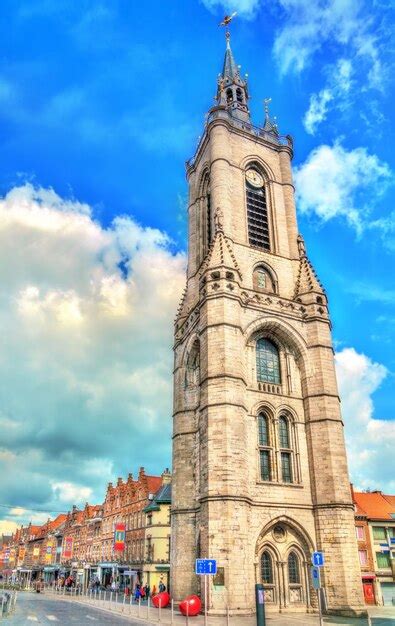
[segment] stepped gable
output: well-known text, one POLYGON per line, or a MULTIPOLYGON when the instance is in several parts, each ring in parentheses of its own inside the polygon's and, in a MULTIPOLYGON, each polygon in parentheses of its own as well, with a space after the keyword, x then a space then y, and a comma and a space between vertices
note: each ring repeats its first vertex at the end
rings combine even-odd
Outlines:
POLYGON ((294 299, 301 295, 309 293, 313 291, 326 295, 325 290, 320 282, 312 265, 307 256, 303 239, 300 234, 298 237, 298 242, 300 257, 298 275, 295 287, 294 295, 294 299))
POLYGON ((235 256, 234 254, 231 240, 225 236, 222 226, 218 226, 214 239, 211 244, 207 255, 202 265, 200 275, 203 275, 207 270, 222 267, 228 268, 238 272, 241 279, 242 277, 241 272, 235 256))

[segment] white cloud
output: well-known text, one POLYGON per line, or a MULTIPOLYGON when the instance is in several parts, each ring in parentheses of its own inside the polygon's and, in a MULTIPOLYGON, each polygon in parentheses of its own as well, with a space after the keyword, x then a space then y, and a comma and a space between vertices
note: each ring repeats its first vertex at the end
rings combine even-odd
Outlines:
POLYGON ((72 502, 78 502, 89 501, 92 495, 92 488, 86 487, 69 482, 60 482, 52 481, 51 486, 58 499, 61 503, 66 503, 66 505, 72 502))
POLYGON ((0 520, 0 537, 2 534, 6 535, 10 535, 14 533, 17 529, 18 528, 18 524, 16 522, 8 520, 0 520))
POLYGON ((352 85, 356 81, 352 80, 353 70, 350 60, 342 58, 335 64, 327 69, 328 78, 326 87, 321 90, 318 94, 314 93, 310 96, 310 102, 309 107, 304 117, 303 121, 306 131, 310 134, 315 134, 318 127, 327 117, 329 111, 335 108, 343 110, 350 106, 351 102, 350 94, 352 85))
POLYGON ((165 233, 153 228, 144 228, 127 216, 119 216, 106 228, 96 221, 90 207, 73 199, 62 199, 52 190, 35 188, 28 184, 10 191, 0 202, 0 324, 2 329, 0 357, 0 430, 2 434, 0 453, 0 475, 9 477, 0 486, 0 500, 14 509, 21 507, 55 511, 86 500, 101 501, 106 482, 146 464, 148 471, 160 472, 169 462, 170 452, 172 382, 172 323, 184 282, 185 255, 172 252, 171 242, 165 233))
POLYGON ((221 8, 224 12, 229 13, 237 11, 239 15, 244 17, 249 18, 253 17, 261 4, 261 0, 202 0, 203 3, 209 10, 213 11, 221 8))
POLYGON ((299 209, 302 213, 314 215, 318 217, 320 221, 325 222, 337 217, 342 218, 360 234, 369 224, 369 218, 376 199, 385 192, 392 177, 391 171, 386 163, 380 161, 376 155, 370 155, 364 147, 359 147, 349 151, 344 148, 340 143, 336 143, 332 146, 322 145, 312 151, 303 165, 295 169, 295 176, 296 192, 299 209))
POLYGON ((310 64, 312 57, 328 43, 334 51, 347 49, 353 57, 359 56, 360 62, 368 64, 367 80, 371 82, 371 86, 377 87, 377 77, 385 71, 381 58, 384 52, 384 40, 387 32, 384 26, 379 29, 369 5, 353 0, 331 0, 327 2, 318 0, 308 3, 303 0, 279 0, 279 4, 283 10, 283 16, 282 25, 276 36, 274 44, 274 53, 283 74, 290 72, 300 72, 310 64))
POLYGON ((303 123, 308 133, 314 134, 317 126, 326 118, 329 107, 329 103, 333 100, 334 96, 330 89, 323 89, 317 94, 313 94, 310 98, 310 103, 309 108, 304 117, 303 123))
POLYGON ((393 465, 393 453, 395 445, 395 422, 375 419, 372 396, 388 374, 387 370, 383 365, 374 362, 363 354, 356 352, 354 348, 346 348, 334 355, 341 399, 351 478, 357 489, 378 488, 388 493, 395 493, 395 481, 390 469, 393 465))

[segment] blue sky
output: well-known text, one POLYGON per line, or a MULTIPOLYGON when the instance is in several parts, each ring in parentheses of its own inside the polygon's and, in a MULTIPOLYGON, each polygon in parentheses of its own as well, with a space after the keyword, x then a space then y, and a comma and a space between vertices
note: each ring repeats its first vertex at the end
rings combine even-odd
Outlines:
POLYGON ((6 434, 0 456, 0 471, 8 472, 17 466, 21 471, 0 486, 7 525, 38 516, 29 509, 61 510, 76 501, 101 499, 106 481, 144 465, 151 472, 161 471, 170 461, 171 367, 172 321, 183 282, 186 239, 184 162, 194 151, 207 109, 211 107, 224 52, 224 34, 217 25, 226 11, 239 11, 232 27, 232 47, 237 61, 249 75, 252 117, 257 125, 263 122, 263 98, 272 97, 271 108, 282 133, 294 135, 294 160, 299 226, 318 274, 328 291, 353 481, 361 488, 382 486, 395 492, 388 472, 394 435, 393 420, 395 299, 394 266, 395 238, 393 128, 394 65, 393 12, 390 2, 267 0, 154 0, 144 4, 118 0, 83 0, 77 4, 64 0, 4 0, 1 7, 0 36, 2 47, 0 78, 1 318, 5 332, 1 342, 0 427, 6 434))

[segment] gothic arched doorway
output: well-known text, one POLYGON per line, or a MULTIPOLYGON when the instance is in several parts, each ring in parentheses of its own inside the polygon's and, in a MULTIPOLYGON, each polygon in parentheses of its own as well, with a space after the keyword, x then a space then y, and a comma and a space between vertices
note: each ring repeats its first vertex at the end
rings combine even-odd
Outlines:
POLYGON ((258 540, 256 548, 257 564, 256 581, 263 584, 265 591, 265 601, 269 610, 270 606, 275 610, 282 610, 286 609, 295 610, 308 610, 311 606, 311 594, 309 572, 311 564, 308 559, 311 552, 310 540, 290 522, 282 520, 277 520, 268 528, 263 530, 258 540))

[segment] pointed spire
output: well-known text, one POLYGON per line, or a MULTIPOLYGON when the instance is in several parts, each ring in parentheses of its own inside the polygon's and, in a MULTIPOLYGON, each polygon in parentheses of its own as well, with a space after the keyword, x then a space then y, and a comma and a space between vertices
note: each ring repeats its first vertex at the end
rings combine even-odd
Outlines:
POLYGON ((306 249, 303 237, 299 233, 297 240, 300 260, 299 265, 298 274, 295 287, 294 295, 294 299, 300 296, 311 292, 326 295, 325 291, 318 278, 312 265, 307 256, 306 249))
POLYGON ((222 76, 224 79, 228 78, 230 79, 239 78, 239 70, 234 58, 230 45, 230 32, 226 30, 226 49, 223 67, 222 76))
POLYGON ((250 116, 248 106, 248 101, 249 97, 248 90, 247 81, 240 76, 240 67, 236 64, 230 44, 230 33, 226 30, 226 47, 222 73, 219 74, 216 100, 217 104, 226 108, 231 117, 244 121, 250 121, 250 116))
POLYGON ((271 121, 269 110, 269 105, 271 101, 271 98, 265 98, 264 102, 265 122, 263 128, 266 132, 270 132, 275 134, 278 135, 279 133, 275 117, 271 121))
POLYGON ((223 267, 231 270, 235 270, 242 279, 241 271, 236 259, 233 249, 231 241, 224 233, 222 218, 222 212, 220 208, 218 208, 215 214, 215 235, 210 247, 207 255, 202 265, 200 272, 201 277, 207 270, 217 269, 223 267))

